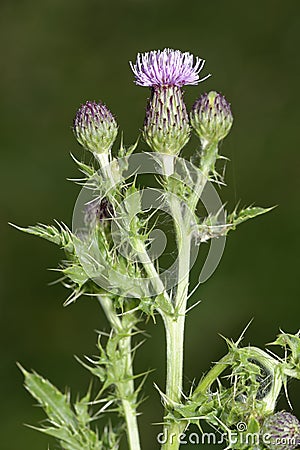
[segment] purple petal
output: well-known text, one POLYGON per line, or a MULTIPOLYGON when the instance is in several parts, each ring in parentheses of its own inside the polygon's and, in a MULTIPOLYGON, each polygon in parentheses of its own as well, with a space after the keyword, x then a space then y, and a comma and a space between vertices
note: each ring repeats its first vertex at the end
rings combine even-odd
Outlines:
POLYGON ((183 52, 167 48, 163 50, 156 50, 137 55, 136 64, 130 63, 131 68, 135 76, 136 85, 153 87, 154 86, 176 86, 180 87, 184 85, 196 85, 204 79, 199 79, 199 73, 202 69, 205 63, 203 59, 196 57, 194 62, 194 56, 188 52, 183 52))

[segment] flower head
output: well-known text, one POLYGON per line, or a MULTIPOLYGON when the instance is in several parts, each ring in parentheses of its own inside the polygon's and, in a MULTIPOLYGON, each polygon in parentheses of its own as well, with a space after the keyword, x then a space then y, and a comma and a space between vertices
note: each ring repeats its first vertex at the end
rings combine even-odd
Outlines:
POLYGON ((76 114, 73 123, 73 129, 75 137, 81 145, 92 152, 101 153, 108 153, 116 138, 118 129, 116 121, 110 110, 101 102, 87 101, 85 104, 81 105, 76 114))
POLYGON ((161 86, 176 86, 180 87, 184 85, 197 85, 201 80, 199 78, 199 74, 206 61, 196 56, 194 63, 194 56, 188 52, 184 52, 167 48, 163 50, 156 50, 137 55, 137 59, 135 64, 130 62, 131 69, 135 75, 135 81, 137 85, 150 87, 161 86))
POLYGON ((200 97, 193 105, 190 117, 192 126, 199 137, 205 141, 219 141, 225 138, 229 132, 233 122, 233 118, 230 106, 224 96, 217 92, 211 91, 200 96, 200 97))
POLYGON ((295 416, 288 412, 284 411, 280 411, 266 418, 262 430, 262 434, 263 442, 266 447, 271 450, 292 450, 299 446, 300 440, 300 424, 299 420, 295 416))
POLYGON ((144 123, 143 135, 145 140, 153 151, 174 155, 178 155, 180 151, 188 142, 190 135, 190 129, 187 111, 183 99, 183 94, 179 87, 164 87, 153 89, 146 111, 146 115, 144 123))

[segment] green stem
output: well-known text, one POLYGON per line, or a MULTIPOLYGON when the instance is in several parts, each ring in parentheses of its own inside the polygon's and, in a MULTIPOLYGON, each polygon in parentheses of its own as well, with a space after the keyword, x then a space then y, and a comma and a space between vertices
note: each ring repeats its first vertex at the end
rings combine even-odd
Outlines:
POLYGON ((206 184, 209 179, 209 174, 214 173, 215 169, 215 165, 218 155, 218 142, 210 142, 206 141, 202 143, 202 156, 199 170, 200 170, 197 181, 192 192, 188 202, 189 207, 192 212, 194 212, 197 206, 199 200, 206 184))
POLYGON ((203 140, 201 144, 202 144, 202 152, 201 156, 200 169, 205 179, 208 178, 210 173, 214 173, 215 171, 215 167, 216 161, 218 158, 218 142, 217 140, 209 141, 203 140))
MULTIPOLYGON (((166 302, 171 308, 171 300, 159 275, 153 263, 148 254, 144 244, 142 240, 136 238, 133 242, 134 247, 140 256, 140 259, 146 273, 150 279, 151 283, 153 287, 156 292, 161 294, 166 302)), ((162 316, 164 314, 159 308, 158 311, 162 316)))
MULTIPOLYGON (((175 299, 174 300, 175 314, 172 316, 167 315, 163 317, 165 326, 167 349, 167 364, 166 391, 167 409, 172 409, 173 404, 180 403, 183 389, 184 338, 185 320, 189 280, 190 258, 191 238, 189 221, 184 220, 180 202, 173 194, 170 200, 170 207, 176 233, 176 238, 178 249, 178 281, 175 299)), ((165 424, 164 429, 165 443, 162 447, 163 450, 178 450, 180 443, 179 436, 184 430, 186 424, 183 422, 179 423, 171 420, 165 424)))
MULTIPOLYGON (((174 316, 163 316, 165 328, 167 347, 167 368, 166 387, 167 407, 172 407, 172 403, 178 403, 181 401, 184 354, 184 343, 185 321, 189 282, 191 239, 191 226, 189 213, 184 218, 180 201, 171 193, 170 208, 174 223, 178 252, 178 282, 175 300, 174 301, 175 312, 174 316)), ((206 155, 206 165, 202 163, 201 172, 188 202, 191 214, 194 214, 198 202, 209 176, 209 172, 214 169, 214 164, 217 153, 217 146, 213 145, 206 145, 203 150, 206 155)), ((185 430, 186 422, 179 423, 173 420, 167 422, 164 428, 164 434, 166 442, 162 447, 163 450, 177 450, 179 447, 179 435, 185 430)))
MULTIPOLYGON (((182 392, 183 357, 184 335, 184 317, 178 317, 177 320, 172 322, 167 320, 165 323, 167 343, 167 367, 166 390, 167 403, 166 408, 166 413, 170 410, 172 410, 172 405, 180 403, 182 392)), ((163 433, 166 438, 166 442, 162 447, 163 450, 178 450, 180 443, 179 435, 184 431, 186 425, 185 421, 177 422, 172 419, 170 420, 166 420, 163 433)))
MULTIPOLYGON (((124 329, 122 322, 114 310, 111 299, 105 296, 99 296, 99 301, 115 333, 123 335, 123 336, 119 343, 120 349, 120 354, 125 360, 126 374, 126 378, 116 383, 117 390, 122 404, 124 416, 126 423, 126 430, 129 448, 131 450, 140 450, 140 442, 135 402, 132 400, 135 395, 133 376, 133 366, 131 346, 131 330, 124 329)), ((117 364, 122 364, 119 360, 117 364)))
POLYGON ((203 393, 204 395, 213 383, 221 374, 228 366, 231 363, 232 359, 232 355, 228 354, 227 353, 220 361, 215 364, 203 378, 199 383, 195 390, 194 390, 192 398, 192 401, 196 401, 203 393))
POLYGON ((184 334, 184 318, 183 316, 175 318, 168 316, 164 318, 164 322, 166 331, 167 350, 167 366, 166 389, 166 396, 170 405, 180 402, 181 397, 182 385, 183 354, 184 334))
MULTIPOLYGON (((173 405, 180 403, 182 391, 183 367, 184 345, 184 336, 185 316, 181 315, 176 318, 168 316, 164 316, 164 322, 166 335, 167 349, 167 365, 166 388, 167 411, 172 408, 173 405)), ((163 450, 177 450, 179 447, 179 435, 184 431, 185 423, 183 422, 178 423, 172 420, 165 423, 163 434, 165 439, 165 444, 161 445, 163 450)))
POLYGON ((119 345, 122 349, 122 353, 126 355, 127 357, 126 365, 127 369, 127 377, 125 381, 119 383, 118 388, 120 395, 122 403, 125 418, 126 422, 126 429, 129 447, 130 450, 140 450, 140 442, 138 426, 137 419, 136 407, 136 403, 132 401, 132 397, 134 397, 135 393, 133 377, 133 371, 132 369, 133 365, 131 347, 131 335, 123 338, 119 345))

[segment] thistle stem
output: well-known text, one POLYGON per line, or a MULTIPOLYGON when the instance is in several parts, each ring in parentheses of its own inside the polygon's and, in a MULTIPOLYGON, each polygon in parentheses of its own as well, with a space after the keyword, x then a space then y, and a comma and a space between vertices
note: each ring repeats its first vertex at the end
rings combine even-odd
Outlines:
POLYGON ((219 361, 215 364, 203 378, 199 383, 195 390, 194 390, 192 398, 193 401, 197 400, 197 398, 203 394, 205 394, 210 387, 217 379, 221 374, 228 366, 232 360, 232 356, 229 354, 227 354, 219 361))
POLYGON ((131 349, 131 335, 123 338, 119 345, 122 347, 122 351, 127 357, 126 365, 127 367, 127 380, 119 383, 118 388, 120 395, 122 403, 126 424, 126 430, 129 447, 130 450, 140 450, 140 442, 138 426, 137 420, 136 403, 131 399, 134 397, 135 393, 133 377, 133 372, 132 367, 133 365, 131 349))
MULTIPOLYGON (((178 251, 178 281, 176 295, 174 301, 175 314, 171 316, 164 315, 163 318, 165 327, 167 348, 167 369, 166 386, 167 408, 172 408, 172 404, 181 402, 183 386, 184 344, 185 321, 188 293, 190 265, 191 241, 191 217, 188 213, 184 216, 180 200, 176 196, 172 194, 170 200, 170 210, 173 218, 178 251)), ((166 442, 162 445, 162 450, 178 450, 180 443, 180 435, 184 430, 186 426, 186 421, 178 422, 170 420, 166 423, 164 429, 164 437, 166 442)), ((196 208, 197 204, 208 178, 208 172, 200 174, 194 189, 188 202, 191 214, 193 214, 196 208)))
MULTIPOLYGON (((190 224, 183 218, 180 201, 173 195, 170 200, 170 207, 176 232, 176 237, 178 249, 178 281, 176 295, 174 301, 175 314, 172 316, 165 315, 163 318, 165 327, 167 348, 167 366, 166 391, 167 409, 171 408, 175 403, 180 403, 183 389, 182 383, 183 377, 185 320, 189 280, 191 237, 189 227, 190 224)), ((170 421, 165 424, 164 431, 165 443, 162 447, 163 450, 178 450, 180 443, 180 435, 186 426, 185 422, 178 423, 174 421, 170 421)))
MULTIPOLYGON (((167 410, 172 408, 173 405, 180 403, 182 390, 183 367, 184 345, 184 337, 185 315, 180 315, 176 319, 169 316, 164 316, 164 322, 166 335, 167 349, 167 367, 166 390, 167 410)), ((163 450, 177 450, 180 444, 179 435, 183 432, 186 425, 184 421, 179 423, 174 421, 169 421, 165 423, 163 434, 165 442, 162 447, 163 450)))
MULTIPOLYGON (((139 239, 134 239, 134 247, 137 251, 141 258, 141 262, 143 266, 146 273, 151 280, 151 284, 156 292, 162 294, 165 300, 170 304, 171 302, 170 298, 160 277, 153 263, 148 254, 144 243, 139 239)), ((160 314, 163 313, 159 310, 160 314)))
POLYGON ((201 145, 202 143, 202 153, 201 158, 200 169, 204 177, 204 179, 208 178, 210 173, 214 173, 215 171, 215 165, 218 158, 218 141, 216 140, 209 141, 207 140, 202 140, 201 145))
POLYGON ((133 365, 131 343, 131 330, 124 329, 122 322, 114 310, 111 299, 105 296, 99 296, 99 301, 115 333, 123 335, 119 343, 121 358, 125 358, 123 362, 118 359, 117 364, 124 364, 126 368, 126 378, 116 382, 116 386, 118 395, 122 404, 123 412, 126 423, 126 430, 129 448, 131 450, 141 450, 137 419, 136 404, 134 400, 135 396, 135 391, 133 377, 133 365))

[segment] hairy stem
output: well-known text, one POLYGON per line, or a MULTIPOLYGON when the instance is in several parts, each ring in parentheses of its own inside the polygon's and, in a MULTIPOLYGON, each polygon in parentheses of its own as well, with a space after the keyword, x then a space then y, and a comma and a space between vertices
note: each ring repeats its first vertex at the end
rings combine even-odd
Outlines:
MULTIPOLYGON (((140 450, 140 440, 137 419, 136 404, 134 400, 135 396, 135 393, 133 377, 133 365, 131 343, 131 330, 124 329, 122 322, 114 310, 111 299, 105 296, 99 296, 99 301, 115 333, 119 334, 123 336, 119 343, 120 349, 120 354, 125 360, 126 374, 126 378, 116 383, 116 388, 122 404, 124 416, 126 423, 126 430, 129 448, 131 450, 140 450)), ((122 363, 119 360, 118 363, 122 363)))

